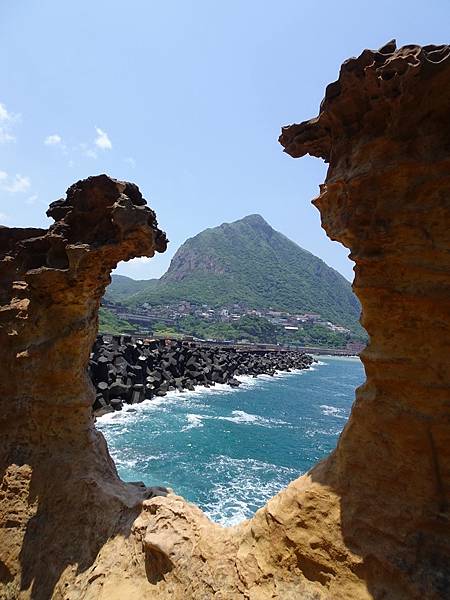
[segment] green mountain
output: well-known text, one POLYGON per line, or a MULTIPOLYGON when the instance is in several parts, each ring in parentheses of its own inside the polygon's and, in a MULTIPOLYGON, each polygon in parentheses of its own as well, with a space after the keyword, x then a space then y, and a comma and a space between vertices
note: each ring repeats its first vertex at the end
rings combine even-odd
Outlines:
POLYGON ((135 327, 125 320, 119 318, 111 311, 104 307, 99 307, 99 333, 102 334, 106 333, 111 334, 119 334, 128 331, 133 331, 135 327))
POLYGON ((347 326, 355 331, 362 332, 358 321, 360 305, 347 280, 317 257, 302 248, 274 229, 259 215, 250 215, 242 219, 205 230, 185 242, 175 254, 167 271, 159 280, 137 281, 121 276, 113 276, 113 281, 107 291, 107 299, 134 306, 142 305, 145 301, 151 305, 172 304, 184 300, 216 307, 238 303, 254 309, 272 308, 288 311, 292 313, 315 312, 336 324, 347 326))
POLYGON ((108 287, 106 291, 105 298, 113 302, 120 302, 127 303, 127 300, 131 298, 135 294, 145 289, 153 283, 159 281, 155 279, 147 280, 136 280, 122 275, 112 274, 112 282, 108 287))

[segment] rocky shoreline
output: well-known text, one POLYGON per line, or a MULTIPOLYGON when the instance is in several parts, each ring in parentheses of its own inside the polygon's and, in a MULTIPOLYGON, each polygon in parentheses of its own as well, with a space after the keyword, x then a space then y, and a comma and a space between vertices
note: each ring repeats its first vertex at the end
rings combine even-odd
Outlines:
POLYGON ((210 387, 217 383, 238 387, 241 382, 236 378, 240 375, 257 376, 261 374, 273 375, 278 371, 288 372, 294 369, 308 369, 314 361, 311 356, 299 351, 242 351, 232 348, 202 346, 193 342, 166 340, 154 340, 134 339, 130 336, 113 336, 109 339, 99 335, 94 343, 89 364, 89 372, 96 391, 96 396, 93 406, 94 415, 98 417, 111 412, 122 409, 124 404, 136 404, 156 396, 164 396, 170 391, 192 391, 198 386, 210 387))

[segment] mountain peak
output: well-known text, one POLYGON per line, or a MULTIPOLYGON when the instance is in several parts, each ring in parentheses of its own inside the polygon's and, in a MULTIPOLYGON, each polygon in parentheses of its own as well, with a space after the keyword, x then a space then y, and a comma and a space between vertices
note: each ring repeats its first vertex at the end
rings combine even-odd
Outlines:
POLYGON ((256 233, 271 237, 270 236, 275 233, 275 232, 271 226, 261 215, 257 214, 250 214, 237 221, 230 223, 230 226, 235 226, 244 225, 253 229, 256 233))
POLYGON ((168 270, 161 278, 130 298, 130 303, 171 304, 184 299, 196 304, 206 304, 212 307, 230 306, 237 303, 255 309, 274 308, 294 313, 313 312, 334 323, 356 327, 359 313, 359 304, 351 289, 350 283, 321 260, 305 250, 271 227, 260 214, 250 214, 238 220, 205 230, 185 242, 174 255, 168 270))
POLYGON ((251 214, 246 216, 241 219, 241 221, 247 223, 251 225, 264 225, 268 226, 269 225, 265 219, 260 215, 255 213, 256 214, 251 214))

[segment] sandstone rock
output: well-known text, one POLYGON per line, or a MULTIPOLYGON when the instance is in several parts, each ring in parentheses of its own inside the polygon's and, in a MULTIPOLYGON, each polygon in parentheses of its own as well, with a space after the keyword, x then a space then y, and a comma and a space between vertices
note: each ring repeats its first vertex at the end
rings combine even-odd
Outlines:
POLYGON ((164 244, 153 220, 142 223, 142 199, 131 184, 81 182, 68 196, 79 203, 80 223, 72 219, 65 201, 52 206, 52 213, 63 219, 54 232, 0 229, 2 296, 1 322, 2 386, 0 532, 2 594, 7 598, 229 600, 351 600, 444 600, 450 588, 450 415, 449 410, 450 174, 450 46, 408 46, 398 49, 391 42, 378 51, 364 51, 358 58, 345 61, 338 81, 328 87, 318 118, 283 129, 280 141, 293 157, 311 153, 330 162, 327 178, 316 201, 327 234, 350 248, 356 267, 354 288, 362 303, 362 321, 371 339, 362 357, 368 381, 359 388, 351 416, 334 453, 273 498, 250 520, 228 530, 210 522, 199 509, 173 494, 144 499, 143 488, 120 482, 102 437, 93 428, 90 412, 94 392, 84 372, 94 340, 98 302, 114 261, 164 244))
MULTIPOLYGON (((97 327, 97 316, 100 299, 110 280, 110 271, 121 260, 165 250, 167 238, 158 228, 154 212, 146 206, 136 186, 101 175, 77 183, 69 188, 66 199, 51 204, 48 214, 57 221, 47 230, 0 227, 0 405, 0 598, 48 598, 52 596, 67 597, 64 582, 87 570, 107 540, 126 534, 144 496, 134 487, 123 484, 119 479, 103 438, 94 428, 91 406, 96 395, 86 370, 97 327), (118 517, 123 510, 129 516, 123 521, 118 517)), ((100 358, 95 369, 102 380, 108 377, 107 365, 100 358)))

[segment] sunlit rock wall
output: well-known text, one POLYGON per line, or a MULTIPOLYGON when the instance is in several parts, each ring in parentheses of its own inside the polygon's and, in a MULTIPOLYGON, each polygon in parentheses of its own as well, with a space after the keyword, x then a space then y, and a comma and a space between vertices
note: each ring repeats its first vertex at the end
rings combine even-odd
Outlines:
POLYGON ((103 438, 95 429, 91 407, 95 395, 86 368, 97 329, 97 318, 100 299, 110 280, 110 273, 119 261, 142 255, 149 256, 166 249, 165 234, 158 229, 154 212, 147 207, 137 186, 101 175, 80 181, 69 188, 67 198, 52 203, 47 214, 56 221, 48 230, 0 227, 0 236, 0 598, 17 598, 20 593, 33 598, 49 598, 64 572, 70 577, 92 563, 105 541, 124 529, 120 516, 123 510, 135 510, 142 500, 143 492, 135 486, 125 486, 119 479, 103 438))
POLYGON ((297 158, 307 153, 329 161, 329 170, 316 203, 328 235, 347 246, 356 265, 354 288, 363 306, 362 322, 371 337, 363 356, 368 381, 357 390, 355 406, 335 452, 267 503, 251 520, 228 530, 210 522, 201 511, 174 494, 149 499, 149 491, 119 481, 102 437, 95 431, 90 415, 92 395, 85 370, 89 349, 95 334, 98 304, 110 271, 118 260, 165 249, 165 239, 135 186, 100 177, 80 182, 68 190, 68 200, 49 209, 57 222, 49 231, 1 229, 0 393, 0 561, 0 598, 116 599, 231 600, 346 600, 440 600, 450 597, 450 497, 450 119, 450 48, 446 46, 407 46, 397 50, 393 41, 378 51, 367 51, 343 64, 338 81, 329 85, 317 119, 284 128, 280 140, 287 153, 297 158))

